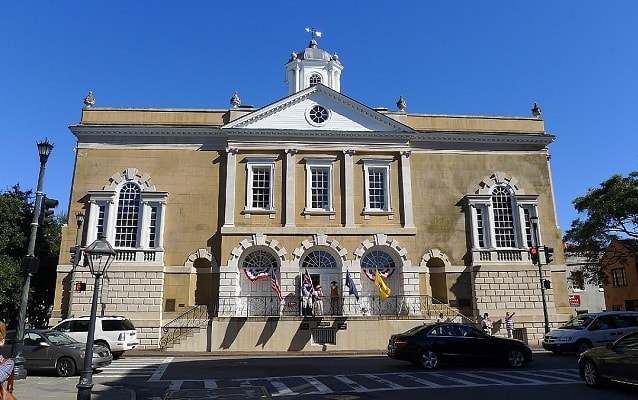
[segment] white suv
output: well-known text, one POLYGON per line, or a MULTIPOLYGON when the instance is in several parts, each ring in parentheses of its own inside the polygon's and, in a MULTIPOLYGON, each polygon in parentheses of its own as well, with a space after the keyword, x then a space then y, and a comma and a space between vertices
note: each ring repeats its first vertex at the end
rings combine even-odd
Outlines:
MULTIPOLYGON (((100 344, 109 348, 112 354, 114 359, 121 357, 124 352, 135 348, 138 344, 136 329, 130 320, 121 316, 97 316, 96 320, 94 336, 94 344, 100 344)), ((81 342, 86 343, 90 317, 86 316, 81 317, 65 319, 50 329, 62 332, 81 342)))

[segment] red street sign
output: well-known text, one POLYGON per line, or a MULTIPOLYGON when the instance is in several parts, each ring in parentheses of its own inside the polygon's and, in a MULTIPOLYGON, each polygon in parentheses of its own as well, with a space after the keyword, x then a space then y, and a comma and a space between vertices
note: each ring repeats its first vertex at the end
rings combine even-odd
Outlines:
POLYGON ((581 300, 580 295, 569 295, 569 302, 570 306, 575 307, 577 307, 581 305, 581 300))

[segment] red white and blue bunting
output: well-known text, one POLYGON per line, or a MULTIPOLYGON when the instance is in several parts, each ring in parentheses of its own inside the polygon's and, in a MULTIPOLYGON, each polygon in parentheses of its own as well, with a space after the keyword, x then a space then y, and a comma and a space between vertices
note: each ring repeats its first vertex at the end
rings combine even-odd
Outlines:
POLYGON ((247 278, 252 282, 262 279, 268 278, 270 275, 270 268, 243 268, 244 272, 247 278))
MULTIPOLYGON (((378 268, 379 273, 382 279, 387 279, 395 272, 395 268, 378 268)), ((362 268, 362 271, 367 278, 374 283, 375 279, 375 274, 376 268, 362 268)))

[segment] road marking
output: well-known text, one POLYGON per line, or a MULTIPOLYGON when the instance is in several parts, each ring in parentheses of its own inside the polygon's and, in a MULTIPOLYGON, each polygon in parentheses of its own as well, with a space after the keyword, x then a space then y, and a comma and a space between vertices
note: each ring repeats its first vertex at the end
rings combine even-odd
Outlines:
POLYGON ((376 382, 378 382, 385 385, 395 389, 404 389, 405 387, 389 380, 382 378, 377 375, 371 374, 364 374, 362 375, 376 382))
POLYGON ((204 380, 204 387, 207 389, 213 389, 218 387, 218 386, 215 380, 213 380, 207 379, 209 380, 204 380))
POLYGON ((405 379, 430 387, 440 387, 443 386, 437 383, 426 380, 413 375, 407 374, 399 374, 398 376, 405 379))
POLYGON ((333 391, 327 386, 315 378, 313 377, 309 377, 305 380, 317 389, 317 393, 319 394, 332 393, 333 391))
POLYGON ((450 376, 442 374, 443 373, 432 373, 432 375, 436 376, 442 379, 447 380, 464 385, 471 386, 476 385, 476 382, 473 382, 450 376))
POLYGON ((365 387, 350 379, 343 375, 336 375, 335 378, 350 387, 354 390, 358 392, 361 391, 366 391, 365 387))
POLYGON ((277 378, 273 379, 268 379, 268 382, 275 388, 276 392, 277 393, 272 393, 272 395, 281 396, 285 396, 298 395, 301 393, 297 393, 293 391, 287 386, 283 383, 277 378))
POLYGON ((173 360, 175 358, 171 357, 166 357, 168 358, 163 359, 161 363, 157 368, 148 381, 150 382, 154 382, 159 381, 170 364, 173 360))

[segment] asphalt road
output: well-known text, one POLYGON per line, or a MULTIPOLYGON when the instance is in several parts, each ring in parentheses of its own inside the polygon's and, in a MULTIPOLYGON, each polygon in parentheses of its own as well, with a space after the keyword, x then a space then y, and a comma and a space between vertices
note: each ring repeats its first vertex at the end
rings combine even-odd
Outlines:
MULTIPOLYGON (((100 390, 94 398, 105 399, 109 398, 143 400, 160 400, 168 390, 177 397, 179 393, 209 392, 211 398, 263 398, 258 393, 266 393, 273 398, 290 399, 328 399, 343 400, 366 399, 394 399, 409 400, 430 397, 447 400, 486 399, 505 398, 509 400, 552 399, 568 400, 609 399, 637 399, 638 393, 635 388, 616 386, 599 390, 588 388, 578 376, 574 355, 557 356, 546 352, 538 352, 531 364, 521 369, 511 369, 499 364, 485 365, 447 365, 433 371, 426 371, 404 362, 393 360, 381 355, 360 357, 354 356, 330 357, 236 357, 202 356, 193 357, 157 354, 138 356, 126 356, 93 375, 96 389, 100 390), (113 396, 106 396, 110 389, 113 396)), ((32 373, 25 381, 20 382, 19 400, 72 399, 78 377, 60 378, 32 373), (36 387, 67 388, 65 397, 49 397, 36 393, 36 387)))

